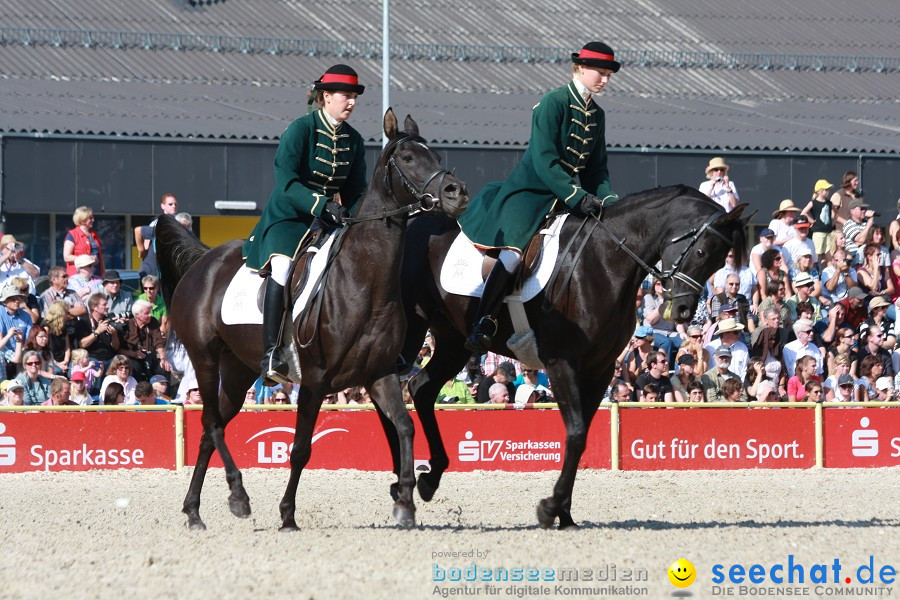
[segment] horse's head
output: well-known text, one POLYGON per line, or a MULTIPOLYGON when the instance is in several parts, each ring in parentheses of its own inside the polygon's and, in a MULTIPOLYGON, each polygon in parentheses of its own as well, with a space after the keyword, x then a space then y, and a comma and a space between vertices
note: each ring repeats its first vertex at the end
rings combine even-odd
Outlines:
POLYGON ((691 319, 697 307, 699 297, 707 280, 713 273, 724 265, 728 251, 734 250, 736 266, 740 266, 745 257, 746 247, 746 222, 740 218, 746 204, 739 205, 733 211, 726 213, 713 205, 709 199, 701 194, 702 198, 679 197, 672 202, 678 202, 684 214, 693 215, 694 223, 686 225, 683 219, 676 219, 668 230, 661 252, 669 299, 663 317, 674 322, 683 323, 691 319), (688 206, 685 201, 692 202, 696 206, 688 206))
POLYGON ((429 148, 426 142, 419 134, 418 126, 411 116, 407 116, 404 125, 405 131, 399 131, 398 120, 390 107, 384 115, 384 131, 389 141, 382 153, 379 166, 383 171, 386 190, 392 194, 399 206, 417 205, 423 210, 439 209, 455 219, 465 210, 469 200, 466 185, 452 173, 442 168, 438 154, 429 148))

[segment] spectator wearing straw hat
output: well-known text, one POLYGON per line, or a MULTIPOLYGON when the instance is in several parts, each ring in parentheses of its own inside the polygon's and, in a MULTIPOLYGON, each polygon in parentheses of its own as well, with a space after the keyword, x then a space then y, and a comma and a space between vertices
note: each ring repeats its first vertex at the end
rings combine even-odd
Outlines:
POLYGON ((820 285, 817 279, 813 278, 808 272, 801 271, 793 278, 792 282, 796 293, 785 301, 785 305, 788 309, 792 321, 796 321, 799 317, 797 307, 800 303, 809 303, 813 310, 812 321, 815 322, 823 319, 823 304, 813 295, 816 285, 820 285))
POLYGON ((769 228, 773 230, 775 234, 774 245, 780 248, 790 239, 795 236, 796 232, 792 225, 800 210, 796 207, 791 199, 786 199, 781 201, 778 210, 773 212, 773 218, 769 224, 769 228))
POLYGON ((745 378, 749 359, 749 350, 745 343, 740 340, 741 334, 744 330, 744 326, 737 322, 734 317, 720 319, 714 326, 718 337, 712 340, 705 348, 711 355, 715 356, 715 351, 722 346, 729 348, 730 366, 730 371, 742 380, 745 378))
POLYGON ((814 185, 814 191, 811 199, 801 212, 802 216, 807 216, 811 222, 811 235, 815 251, 821 258, 823 264, 834 250, 831 245, 832 240, 830 233, 834 230, 837 207, 828 197, 834 185, 824 179, 818 179, 814 185))
POLYGON ((13 284, 5 284, 0 291, 0 302, 3 306, 0 310, 0 346, 6 366, 6 375, 11 378, 16 376, 16 365, 19 361, 24 348, 24 344, 33 325, 31 315, 23 308, 24 298, 20 289, 13 284))
POLYGON ((4 234, 0 240, 0 287, 13 277, 20 277, 26 280, 31 294, 35 293, 34 279, 40 277, 40 268, 25 257, 25 246, 10 234, 4 234))
POLYGON ((858 331, 860 338, 864 338, 871 327, 878 328, 882 333, 882 347, 889 351, 893 350, 896 344, 897 340, 895 333, 895 323, 886 316, 887 310, 891 305, 889 301, 883 296, 875 296, 869 301, 868 308, 869 318, 859 326, 858 331))
POLYGON ((705 171, 707 179, 699 185, 699 191, 705 194, 720 205, 728 212, 732 210, 738 205, 739 197, 735 185, 730 179, 728 174, 729 168, 722 157, 714 157, 709 162, 705 171))

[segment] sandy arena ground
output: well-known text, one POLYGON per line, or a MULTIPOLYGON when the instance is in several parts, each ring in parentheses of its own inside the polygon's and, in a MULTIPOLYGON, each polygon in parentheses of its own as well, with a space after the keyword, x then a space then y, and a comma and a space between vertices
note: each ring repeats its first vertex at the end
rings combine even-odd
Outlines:
MULTIPOLYGON (((616 597, 670 598, 692 594, 696 598, 724 597, 713 592, 713 564, 764 564, 787 563, 789 553, 806 568, 840 559, 844 575, 857 576, 854 570, 874 556, 875 572, 887 563, 900 570, 900 469, 848 470, 623 473, 583 471, 576 484, 573 515, 583 528, 575 532, 545 531, 536 527, 535 506, 549 492, 557 474, 449 473, 432 504, 417 499, 419 527, 409 532, 392 525, 388 473, 311 471, 301 477, 297 519, 301 533, 279 534, 277 506, 287 479, 287 470, 247 469, 243 476, 255 514, 245 521, 232 517, 227 508, 224 471, 210 470, 200 512, 209 528, 203 533, 189 532, 180 509, 190 474, 159 470, 77 473, 6 474, 0 477, 0 540, 4 557, 0 565, 0 598, 260 598, 373 599, 462 597, 525 598, 609 597, 611 584, 619 588, 616 597), (433 566, 465 568, 474 562, 480 567, 590 568, 599 577, 615 568, 616 581, 565 583, 462 583, 433 581, 433 566), (673 587, 665 574, 670 564, 682 556, 697 566, 697 581, 685 591, 673 587), (646 581, 622 581, 627 570, 646 569, 646 581), (475 551, 476 557, 445 557, 437 553, 475 551), (589 586, 607 586, 594 594, 577 594, 589 586)), ((808 597, 849 597, 824 591, 807 581, 808 597)), ((900 585, 881 586, 883 596, 900 594, 900 585)))

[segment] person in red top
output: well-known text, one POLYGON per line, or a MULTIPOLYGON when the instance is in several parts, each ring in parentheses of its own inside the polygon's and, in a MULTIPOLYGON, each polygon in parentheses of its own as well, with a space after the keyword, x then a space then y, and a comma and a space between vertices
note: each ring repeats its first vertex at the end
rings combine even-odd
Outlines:
POLYGON ((73 220, 75 227, 66 233, 63 248, 63 257, 65 261, 68 275, 73 276, 77 274, 78 270, 75 264, 76 257, 82 255, 89 255, 95 257, 97 266, 97 273, 104 273, 104 266, 100 241, 96 233, 92 228, 94 223, 94 215, 92 209, 86 206, 80 206, 74 211, 73 220))
POLYGON ((844 322, 857 331, 860 325, 868 318, 865 303, 866 294, 858 287, 851 287, 848 293, 848 297, 837 302, 845 307, 846 313, 844 322))

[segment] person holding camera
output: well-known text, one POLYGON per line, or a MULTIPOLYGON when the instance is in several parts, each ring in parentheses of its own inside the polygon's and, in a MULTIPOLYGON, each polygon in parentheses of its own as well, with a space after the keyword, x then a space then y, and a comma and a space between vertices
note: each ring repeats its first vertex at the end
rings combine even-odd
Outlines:
POLYGON ((699 187, 699 191, 705 194, 724 208, 727 213, 735 208, 739 201, 739 197, 735 185, 729 178, 728 173, 729 167, 724 161, 723 157, 715 157, 710 160, 706 169, 707 181, 702 182, 699 187))
POLYGON ((35 295, 35 288, 34 279, 40 277, 40 268, 26 258, 25 259, 24 245, 11 234, 5 234, 0 239, 0 285, 4 285, 10 278, 19 277, 25 279, 28 283, 30 293, 35 295))
POLYGON ((94 293, 87 299, 88 314, 76 321, 74 338, 78 341, 80 347, 87 350, 91 358, 105 366, 118 352, 121 345, 121 341, 113 321, 108 316, 108 301, 102 293, 94 293))
POLYGON ((153 305, 147 300, 136 300, 132 307, 133 316, 122 322, 123 342, 120 352, 129 359, 134 376, 139 380, 148 380, 154 375, 160 375, 171 370, 171 366, 166 358, 165 351, 165 338, 161 330, 160 323, 152 314, 153 305))
POLYGON ((838 248, 834 252, 830 265, 823 269, 820 279, 823 285, 822 296, 826 298, 833 303, 847 298, 850 288, 857 286, 858 275, 856 270, 853 266, 853 259, 848 257, 845 250, 838 248))
POLYGON ((863 257, 861 251, 865 245, 868 234, 873 225, 875 213, 862 199, 858 198, 853 200, 849 203, 850 211, 850 217, 845 223, 843 227, 843 232, 845 237, 846 249, 849 255, 857 264, 863 262, 863 257))

